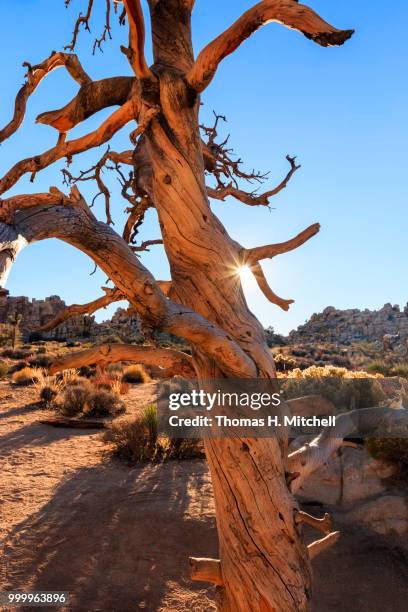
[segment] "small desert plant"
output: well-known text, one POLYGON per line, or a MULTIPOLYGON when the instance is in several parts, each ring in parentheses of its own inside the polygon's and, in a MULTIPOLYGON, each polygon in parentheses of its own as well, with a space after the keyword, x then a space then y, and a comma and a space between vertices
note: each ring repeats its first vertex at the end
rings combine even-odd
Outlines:
POLYGON ((398 364, 393 366, 390 373, 393 376, 397 376, 408 379, 408 364, 406 363, 404 364, 398 364))
POLYGON ((279 372, 291 371, 292 370, 297 366, 296 361, 292 358, 282 354, 277 354, 274 359, 275 361, 276 370, 279 372))
POLYGON ((106 368, 107 373, 118 378, 122 377, 123 371, 123 366, 120 362, 118 363, 112 363, 107 365, 106 368))
POLYGON ((95 368, 88 366, 84 365, 86 366, 81 366, 78 370, 78 372, 79 376, 87 378, 90 378, 95 375, 95 368))
POLYGON ((60 381, 56 378, 52 376, 48 376, 44 371, 39 371, 38 379, 35 384, 39 397, 41 403, 46 404, 50 404, 56 399, 58 395, 62 390, 62 385, 60 381))
POLYGON ((151 444, 146 426, 142 421, 139 415, 136 419, 121 419, 117 422, 111 425, 104 435, 104 440, 112 445, 112 449, 113 455, 125 461, 139 463, 153 460, 162 455, 162 449, 156 444, 151 444))
POLYGON ((125 412, 125 407, 118 394, 114 392, 104 389, 100 389, 90 393, 87 398, 83 410, 84 414, 88 416, 100 417, 105 416, 114 416, 125 412))
POLYGON ((406 427, 400 427, 400 429, 394 429, 393 433, 393 437, 381 438, 369 438, 365 440, 365 445, 370 454, 375 458, 396 466, 398 471, 397 475, 405 480, 408 480, 408 439, 406 436, 406 427), (397 437, 399 432, 402 437, 397 437))
POLYGON ((46 347, 44 346, 39 346, 37 349, 37 354, 45 354, 47 351, 46 347))
POLYGON ((129 385, 121 380, 116 376, 111 374, 105 370, 97 366, 96 372, 94 377, 90 379, 91 383, 98 389, 105 389, 109 391, 115 390, 114 391, 121 395, 125 395, 129 390, 129 385))
POLYGON ((38 369, 29 367, 25 367, 18 371, 14 372, 12 377, 12 381, 15 385, 20 386, 27 386, 33 384, 38 381, 41 376, 41 372, 38 369))
POLYGON ((0 360, 0 378, 4 378, 7 375, 9 371, 9 367, 5 361, 0 360))
POLYGON ((142 424, 144 425, 147 431, 148 437, 151 444, 157 444, 159 423, 158 416, 157 405, 153 403, 143 408, 140 416, 142 424))
POLYGON ((51 358, 45 355, 37 355, 29 358, 29 362, 30 366, 34 367, 43 368, 48 368, 52 360, 51 358))
POLYGON ((82 413, 87 405, 88 400, 91 395, 93 390, 88 381, 82 382, 83 381, 70 384, 65 388, 63 395, 62 402, 60 406, 61 411, 67 416, 74 416, 82 413))
POLYGON ((376 360, 368 364, 367 368, 366 368, 368 372, 373 373, 378 373, 383 375, 384 376, 389 376, 390 374, 390 366, 383 361, 379 360, 376 360))
POLYGON ((123 373, 122 380, 128 383, 146 383, 151 382, 151 378, 142 365, 137 364, 131 365, 126 367, 123 373))
POLYGON ((205 455, 204 448, 202 440, 194 438, 189 439, 179 438, 174 439, 170 439, 167 448, 166 455, 166 459, 189 460, 197 458, 203 458, 205 455))
POLYGON ((104 435, 104 440, 112 445, 113 455, 128 462, 138 463, 148 461, 167 460, 178 460, 200 458, 204 456, 203 443, 197 439, 170 439, 166 436, 159 435, 159 422, 156 404, 148 404, 135 419, 122 419, 111 425, 109 429, 104 435))

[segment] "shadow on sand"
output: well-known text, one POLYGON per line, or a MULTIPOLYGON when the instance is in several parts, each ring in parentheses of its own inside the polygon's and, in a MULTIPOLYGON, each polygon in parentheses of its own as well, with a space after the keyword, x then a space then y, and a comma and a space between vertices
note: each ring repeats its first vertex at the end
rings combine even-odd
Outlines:
POLYGON ((160 609, 160 603, 172 582, 192 591, 200 589, 188 580, 187 562, 189 554, 204 556, 217 556, 217 541, 212 513, 200 499, 200 491, 210 486, 204 461, 181 463, 174 462, 131 469, 125 466, 108 463, 80 470, 57 488, 53 497, 39 512, 18 525, 4 543, 1 565, 1 590, 13 589, 26 590, 63 590, 72 593, 70 610, 87 612, 96 610, 128 612, 140 609, 152 611, 160 609))

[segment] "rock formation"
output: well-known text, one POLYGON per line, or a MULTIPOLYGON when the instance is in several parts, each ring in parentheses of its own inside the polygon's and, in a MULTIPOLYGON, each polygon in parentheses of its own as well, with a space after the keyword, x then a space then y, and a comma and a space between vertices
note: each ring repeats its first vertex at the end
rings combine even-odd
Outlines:
POLYGON ((398 305, 391 306, 388 302, 380 310, 376 311, 352 309, 346 310, 338 310, 333 307, 328 307, 321 313, 312 315, 309 321, 289 334, 289 343, 324 342, 335 342, 345 344, 357 341, 383 342, 384 336, 388 334, 393 335, 399 334, 399 343, 405 345, 408 339, 408 303, 402 311, 398 305))
MULTIPOLYGON (((21 329, 24 341, 29 340, 30 335, 56 316, 60 312, 66 308, 65 302, 58 296, 51 296, 41 300, 35 299, 31 300, 27 297, 23 296, 10 296, 8 290, 0 289, 0 324, 8 323, 10 319, 18 315, 22 315, 21 329)), ((81 337, 93 335, 96 325, 95 321, 93 316, 74 316, 53 330, 42 334, 45 339, 60 339, 81 337)))

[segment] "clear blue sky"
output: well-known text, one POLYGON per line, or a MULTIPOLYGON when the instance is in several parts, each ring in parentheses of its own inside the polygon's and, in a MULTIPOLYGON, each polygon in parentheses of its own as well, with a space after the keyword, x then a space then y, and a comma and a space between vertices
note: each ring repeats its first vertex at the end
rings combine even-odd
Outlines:
MULTIPOLYGON (((212 108, 228 116, 232 145, 249 166, 271 171, 270 186, 279 181, 287 169, 286 153, 296 154, 302 166, 288 188, 273 200, 273 210, 250 208, 233 200, 213 206, 231 235, 247 247, 285 240, 317 220, 323 226, 320 234, 304 247, 264 265, 273 289, 281 296, 297 300, 288 314, 267 302, 251 281, 244 283, 249 306, 264 324, 285 333, 328 305, 344 308, 379 308, 386 302, 407 303, 407 202, 406 169, 408 86, 407 78, 408 42, 406 35, 408 7, 404 0, 395 0, 391 5, 385 1, 356 2, 352 0, 312 0, 311 5, 336 26, 357 29, 353 38, 342 48, 322 49, 300 35, 274 24, 264 27, 224 62, 217 76, 204 95, 203 118, 211 116, 212 108)), ((72 0, 72 9, 65 10, 63 0, 1 0, 3 23, 0 58, 2 79, 0 120, 3 125, 10 117, 15 94, 23 79, 22 61, 38 62, 69 41, 76 12, 85 4, 85 0, 72 0)), ((40 298, 59 293, 68 303, 88 301, 98 296, 105 279, 102 272, 89 277, 93 264, 77 250, 56 241, 49 241, 26 248, 14 266, 7 285, 11 293, 40 298)), ((44 81, 31 100, 23 129, 1 146, 0 170, 2 174, 16 160, 42 151, 56 142, 54 130, 34 123, 35 115, 63 105, 77 89, 61 68, 44 81)), ((197 0, 194 18, 194 44, 197 51, 253 3, 249 0, 197 0)), ((115 27, 115 39, 106 45, 103 53, 91 54, 93 38, 83 32, 78 48, 84 65, 94 79, 115 74, 129 74, 128 66, 118 48, 126 32, 115 27)), ((59 164, 39 174, 34 185, 22 180, 11 193, 47 190, 50 185, 60 184, 59 164)), ((167 278, 167 267, 160 246, 142 258, 157 278, 167 278)), ((143 239, 159 237, 154 212, 150 213, 141 235, 143 239)), ((103 150, 79 158, 74 168, 87 169, 103 150)), ((78 135, 93 128, 103 118, 103 112, 73 132, 78 135)), ((96 0, 95 35, 101 28, 102 0, 96 0)), ((127 133, 115 137, 115 148, 128 148, 127 133)), ((118 227, 121 221, 122 200, 116 199, 118 227)), ((94 193, 89 184, 83 190, 86 195, 94 193)), ((102 214, 103 201, 98 199, 97 210, 102 214)))

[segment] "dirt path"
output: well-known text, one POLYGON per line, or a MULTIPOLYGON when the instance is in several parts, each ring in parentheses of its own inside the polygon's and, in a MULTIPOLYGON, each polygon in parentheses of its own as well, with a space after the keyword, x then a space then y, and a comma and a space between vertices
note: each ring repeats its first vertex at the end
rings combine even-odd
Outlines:
MULTIPOLYGON (((189 555, 217 556, 217 545, 211 484, 205 461, 178 462, 134 468, 110 461, 104 454, 105 447, 98 432, 56 429, 36 423, 46 412, 33 405, 33 389, 12 389, 8 383, 0 383, 0 545, 1 549, 0 590, 66 590, 72 592, 71 612, 129 612, 137 610, 179 612, 209 612, 214 610, 214 589, 201 588, 188 580, 187 561, 189 555)), ((338 545, 331 551, 320 557, 315 566, 315 612, 405 612, 408 599, 407 561, 398 550, 379 538, 347 529, 338 545)), ((154 385, 143 385, 132 390, 127 402, 130 413, 149 400, 154 392, 154 385)))

